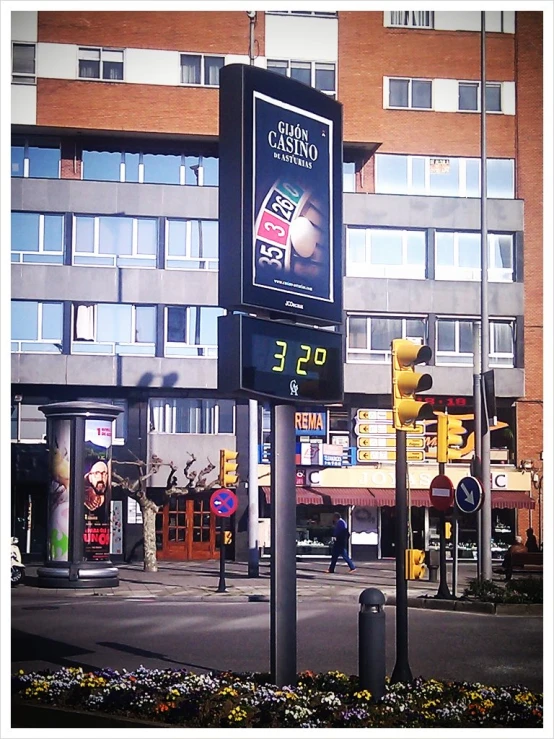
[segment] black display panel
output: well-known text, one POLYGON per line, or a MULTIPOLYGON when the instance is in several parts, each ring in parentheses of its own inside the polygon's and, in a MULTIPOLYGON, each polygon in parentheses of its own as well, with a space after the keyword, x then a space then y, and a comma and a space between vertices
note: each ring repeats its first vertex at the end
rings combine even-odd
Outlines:
POLYGON ((342 106, 324 94, 295 80, 252 66, 236 64, 223 66, 220 73, 219 188, 219 303, 221 307, 280 318, 295 317, 310 323, 339 324, 342 320, 342 106))
POLYGON ((239 393, 293 402, 339 402, 343 400, 343 336, 339 333, 276 321, 269 321, 242 315, 227 315, 218 318, 218 390, 235 395, 239 393))

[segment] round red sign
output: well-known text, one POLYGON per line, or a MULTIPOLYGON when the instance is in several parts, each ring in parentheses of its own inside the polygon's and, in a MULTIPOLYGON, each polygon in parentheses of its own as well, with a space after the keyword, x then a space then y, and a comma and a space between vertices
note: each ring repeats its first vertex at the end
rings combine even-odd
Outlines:
POLYGON ((430 499, 433 507, 440 511, 446 511, 452 506, 454 498, 454 489, 452 481, 445 475, 438 475, 432 479, 430 486, 430 499))

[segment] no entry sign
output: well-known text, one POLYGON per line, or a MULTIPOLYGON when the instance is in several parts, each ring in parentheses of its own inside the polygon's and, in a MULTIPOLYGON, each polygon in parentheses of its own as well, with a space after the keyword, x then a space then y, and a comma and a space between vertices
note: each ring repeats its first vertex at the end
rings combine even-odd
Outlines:
POLYGON ((439 511, 447 511, 452 505, 454 498, 454 489, 452 481, 446 475, 437 475, 432 481, 430 485, 430 498, 432 506, 439 511))
POLYGON ((210 498, 210 510, 216 515, 224 517, 229 517, 236 511, 238 504, 238 500, 236 494, 229 489, 222 488, 215 491, 210 498))

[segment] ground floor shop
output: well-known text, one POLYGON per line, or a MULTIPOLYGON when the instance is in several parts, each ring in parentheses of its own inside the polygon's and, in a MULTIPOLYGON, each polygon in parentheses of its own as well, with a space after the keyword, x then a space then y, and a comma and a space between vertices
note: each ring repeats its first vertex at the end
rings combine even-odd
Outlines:
MULTIPOLYGON (((395 557, 396 518, 394 504, 395 491, 391 489, 305 488, 296 489, 297 503, 296 532, 297 557, 324 558, 329 557, 333 526, 332 515, 337 510, 347 522, 351 535, 349 544, 352 557, 360 562, 395 557)), ((501 560, 518 531, 518 516, 524 515, 534 507, 534 501, 521 491, 508 492, 492 491, 491 554, 493 559, 501 560)), ((426 550, 439 549, 439 514, 430 504, 428 490, 410 490, 410 504, 408 522, 409 547, 426 550)), ((478 514, 466 515, 459 514, 457 519, 458 529, 458 556, 460 560, 477 560, 478 514)), ((262 489, 261 548, 262 556, 270 555, 270 509, 271 489, 265 485, 262 489)), ((452 558, 454 513, 452 508, 447 515, 447 558, 452 558)))

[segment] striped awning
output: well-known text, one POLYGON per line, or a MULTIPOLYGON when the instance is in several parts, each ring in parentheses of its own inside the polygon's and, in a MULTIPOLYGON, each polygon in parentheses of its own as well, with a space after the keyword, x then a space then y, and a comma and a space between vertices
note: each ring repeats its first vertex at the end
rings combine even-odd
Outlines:
MULTIPOLYGON (((311 488, 296 486, 296 505, 360 506, 373 507, 395 506, 395 490, 390 488, 381 488, 315 487, 311 488)), ((535 509, 535 502, 527 493, 520 491, 492 491, 492 508, 509 509, 535 509)), ((415 507, 424 507, 431 508, 429 489, 410 489, 409 494, 410 504, 415 507)), ((271 488, 263 485, 262 489, 267 503, 271 501, 271 488)))
MULTIPOLYGON (((305 504, 324 505, 323 501, 320 495, 313 490, 298 486, 296 488, 296 505, 305 504)), ((263 486, 262 490, 264 494, 266 502, 270 504, 271 498, 271 488, 268 486, 263 486)))
POLYGON ((526 509, 533 510, 535 507, 535 501, 527 493, 520 491, 492 491, 491 496, 492 508, 517 509, 526 509))

